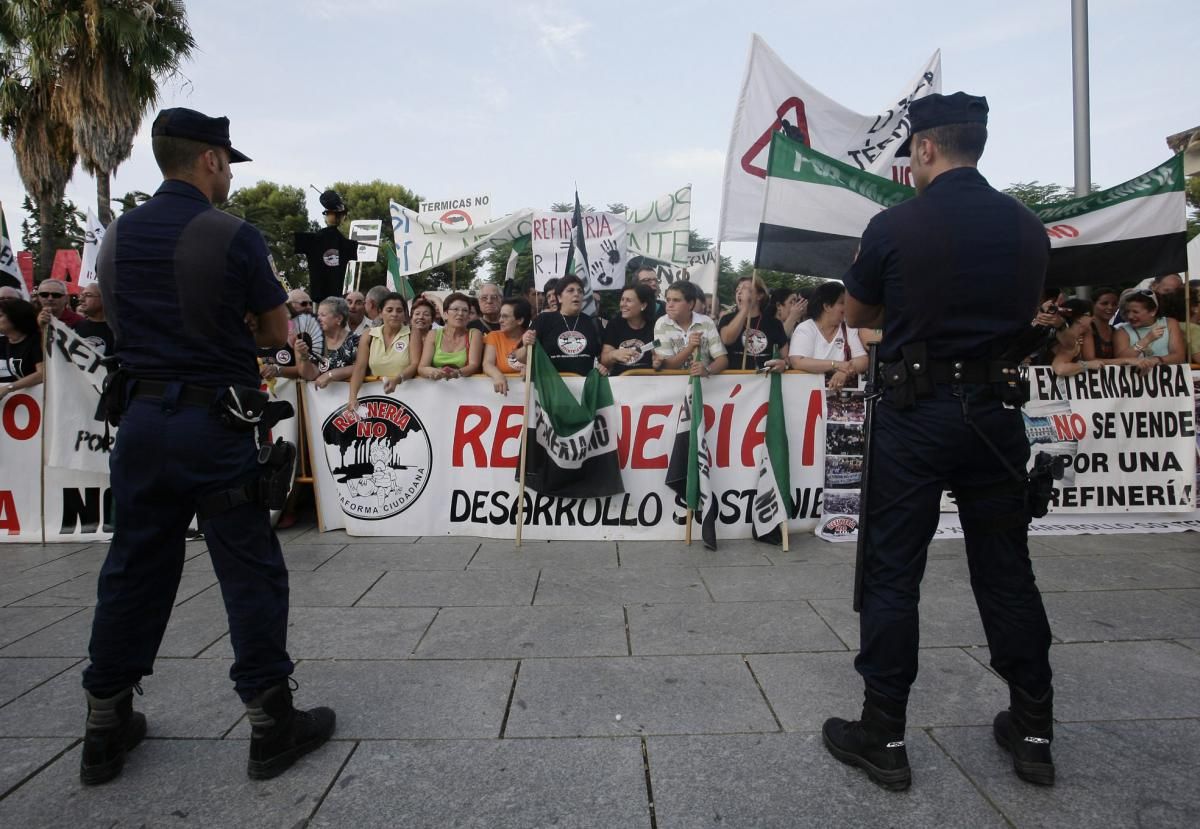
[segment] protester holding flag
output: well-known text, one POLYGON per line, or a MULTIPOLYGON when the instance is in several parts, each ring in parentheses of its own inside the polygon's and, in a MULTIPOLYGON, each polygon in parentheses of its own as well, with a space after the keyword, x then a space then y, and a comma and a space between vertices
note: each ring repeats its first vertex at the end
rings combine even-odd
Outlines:
MULTIPOLYGON (((595 318, 582 313, 584 291, 582 281, 573 273, 558 279, 555 287, 557 302, 556 310, 547 310, 535 318, 532 328, 522 336, 523 347, 516 355, 523 363, 526 359, 525 350, 537 341, 559 373, 569 372, 585 376, 595 367, 602 352, 600 325, 595 318)), ((608 374, 608 369, 601 364, 601 374, 608 374)))
POLYGON ((792 369, 813 373, 826 374, 829 389, 838 390, 856 385, 857 377, 867 369, 867 355, 856 329, 847 327, 845 320, 845 288, 842 283, 830 281, 817 287, 808 306, 808 319, 797 327, 792 335, 789 362, 792 369))
POLYGON ((410 327, 403 322, 407 311, 405 300, 398 293, 390 293, 382 300, 381 311, 382 324, 369 330, 365 337, 360 339, 353 371, 351 375, 348 408, 352 411, 357 410, 357 395, 367 375, 384 378, 384 391, 389 393, 402 382, 415 376, 421 353, 422 341, 413 335, 410 327))
POLYGON ((1152 289, 1137 289, 1126 292, 1121 301, 1121 314, 1125 321, 1116 327, 1114 338, 1115 351, 1119 358, 1135 358, 1140 371, 1147 372, 1156 364, 1180 364, 1187 361, 1185 344, 1179 322, 1169 317, 1159 315, 1159 301, 1152 289))
POLYGON ((765 284, 759 276, 748 276, 739 277, 735 287, 736 310, 722 316, 718 324, 722 343, 727 347, 730 366, 735 369, 764 369, 782 373, 788 366, 789 339, 778 319, 768 312, 769 298, 765 284), (780 357, 771 359, 777 349, 780 357))
POLYGON ((524 370, 523 364, 516 359, 515 352, 521 348, 521 337, 531 324, 532 310, 527 300, 519 298, 508 298, 501 304, 498 318, 500 329, 486 334, 484 338, 483 372, 493 380, 493 387, 498 394, 506 395, 508 390, 507 375, 521 374, 524 370))
POLYGON ((422 347, 419 371, 420 376, 434 380, 467 377, 479 372, 482 360, 483 336, 480 331, 468 328, 471 309, 469 298, 458 291, 447 296, 443 305, 447 321, 443 328, 431 331, 426 336, 422 347))
POLYGON ((655 349, 654 367, 672 370, 687 369, 692 375, 704 377, 719 373, 728 367, 727 351, 711 318, 693 313, 693 305, 701 291, 693 282, 676 280, 666 291, 666 314, 655 322, 654 337, 658 344, 655 349))
POLYGON ((636 282, 623 289, 619 304, 620 314, 607 325, 603 334, 603 347, 601 361, 614 377, 631 368, 652 368, 653 350, 646 347, 654 341, 653 329, 656 298, 654 291, 642 282, 636 282))
POLYGON ((43 380, 43 357, 36 312, 31 303, 19 298, 2 298, 0 302, 0 401, 12 392, 40 384, 43 380))

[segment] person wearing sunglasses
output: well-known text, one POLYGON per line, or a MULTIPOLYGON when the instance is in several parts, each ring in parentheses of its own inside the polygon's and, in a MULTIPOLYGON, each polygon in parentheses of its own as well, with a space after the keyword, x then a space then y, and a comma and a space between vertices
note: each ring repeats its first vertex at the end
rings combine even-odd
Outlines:
POLYGON ((1176 320, 1160 314, 1158 297, 1152 289, 1134 289, 1123 293, 1120 304, 1121 314, 1124 321, 1115 327, 1114 346, 1118 358, 1136 358, 1138 369, 1144 373, 1161 364, 1180 364, 1186 361, 1186 349, 1181 328, 1176 320))
POLYGON ((38 315, 38 323, 41 328, 49 324, 51 316, 55 317, 69 327, 74 328, 84 317, 69 307, 67 290, 64 283, 55 279, 45 279, 37 287, 36 294, 41 306, 41 310, 38 315))

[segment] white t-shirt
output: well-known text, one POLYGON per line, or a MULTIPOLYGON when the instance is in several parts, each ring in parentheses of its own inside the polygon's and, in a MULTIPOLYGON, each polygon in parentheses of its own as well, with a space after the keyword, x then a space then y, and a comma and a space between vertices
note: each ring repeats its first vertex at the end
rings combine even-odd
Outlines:
MULTIPOLYGON (((789 357, 808 357, 824 361, 829 360, 840 362, 846 359, 843 338, 843 326, 836 329, 832 340, 827 341, 821 333, 815 321, 810 319, 803 322, 795 328, 789 346, 789 357)), ((867 355, 856 329, 845 327, 851 358, 867 355)))

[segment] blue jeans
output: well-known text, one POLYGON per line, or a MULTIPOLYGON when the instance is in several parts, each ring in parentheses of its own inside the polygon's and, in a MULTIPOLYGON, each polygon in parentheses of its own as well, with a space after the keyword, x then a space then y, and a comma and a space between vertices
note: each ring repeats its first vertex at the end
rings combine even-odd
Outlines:
MULTIPOLYGON (((163 400, 135 399, 122 419, 110 463, 115 519, 114 536, 98 581, 98 597, 89 649, 90 663, 83 675, 83 688, 100 697, 110 696, 149 675, 172 610, 184 562, 185 534, 200 498, 247 482, 258 474, 253 434, 229 430, 206 408, 176 404, 179 385, 171 383, 163 400)), ((200 522, 224 599, 235 660, 229 674, 240 697, 246 702, 291 674, 294 666, 287 653, 288 573, 266 508, 245 504, 200 522)))

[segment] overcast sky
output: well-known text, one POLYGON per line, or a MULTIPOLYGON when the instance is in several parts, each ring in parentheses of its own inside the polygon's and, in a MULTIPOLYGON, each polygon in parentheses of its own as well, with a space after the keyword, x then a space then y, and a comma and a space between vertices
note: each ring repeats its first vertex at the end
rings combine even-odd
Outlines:
MULTIPOLYGON (((1073 186, 1070 0, 960 0, 956 3, 757 2, 750 0, 559 2, 412 2, 408 0, 192 0, 187 6, 198 49, 179 78, 165 85, 161 103, 231 117, 233 144, 255 160, 235 167, 234 189, 265 179, 296 186, 378 178, 406 186, 427 199, 489 193, 494 215, 571 199, 575 186, 588 204, 643 203, 689 182, 693 185, 693 229, 712 239, 716 235, 724 160, 751 35, 757 31, 798 75, 840 103, 863 114, 882 111, 938 47, 942 50, 943 92, 961 90, 988 96, 991 138, 980 168, 995 186, 1034 180, 1073 186)), ((1165 136, 1200 124, 1200 103, 1191 66, 1198 13, 1191 2, 1156 0, 1090 0, 1092 179, 1108 187, 1152 168, 1169 156, 1165 136)), ((113 196, 132 190, 154 191, 160 180, 149 147, 150 114, 133 153, 112 181, 113 196)), ((9 149, 0 150, 0 195, 14 236, 19 236, 23 190, 9 149)), ((66 194, 82 209, 94 204, 94 183, 79 169, 66 194)), ((737 259, 752 258, 752 244, 737 244, 723 250, 737 259)), ((309 191, 310 214, 318 217, 317 193, 309 191)))

